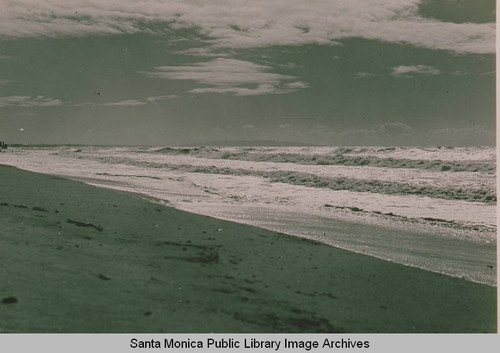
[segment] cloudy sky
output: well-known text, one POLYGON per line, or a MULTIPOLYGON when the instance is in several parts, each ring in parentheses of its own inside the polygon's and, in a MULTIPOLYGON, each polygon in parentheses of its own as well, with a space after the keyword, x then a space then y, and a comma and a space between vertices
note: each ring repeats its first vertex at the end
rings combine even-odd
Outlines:
POLYGON ((337 145, 490 145, 495 143, 495 0, 130 0, 0 0, 0 139, 15 143, 136 144, 173 145, 233 142, 337 145))

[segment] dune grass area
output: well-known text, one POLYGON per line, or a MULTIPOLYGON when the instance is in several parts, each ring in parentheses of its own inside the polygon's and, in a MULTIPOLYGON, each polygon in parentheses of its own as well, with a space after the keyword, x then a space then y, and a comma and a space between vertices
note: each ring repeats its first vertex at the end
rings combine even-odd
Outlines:
POLYGON ((269 332, 318 332, 378 333, 455 332, 497 332, 497 288, 397 264, 288 235, 181 211, 161 205, 154 200, 140 195, 99 188, 56 176, 37 174, 6 166, 0 166, 0 323, 0 332, 79 333, 149 332, 154 333, 192 332, 200 333, 269 332))

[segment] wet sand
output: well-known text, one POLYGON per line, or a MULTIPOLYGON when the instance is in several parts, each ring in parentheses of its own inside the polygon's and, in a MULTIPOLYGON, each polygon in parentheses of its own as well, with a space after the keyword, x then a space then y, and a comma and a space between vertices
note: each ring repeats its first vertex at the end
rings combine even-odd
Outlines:
POLYGON ((54 176, 31 173, 0 165, 0 257, 4 269, 0 273, 0 332, 403 332, 496 332, 496 288, 381 260, 283 234, 184 212, 156 204, 139 195, 98 188, 54 176))

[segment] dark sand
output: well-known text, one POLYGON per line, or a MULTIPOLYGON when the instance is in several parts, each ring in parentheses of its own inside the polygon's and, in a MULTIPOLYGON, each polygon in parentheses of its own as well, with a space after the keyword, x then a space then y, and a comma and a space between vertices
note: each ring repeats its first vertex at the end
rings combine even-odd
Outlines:
POLYGON ((496 288, 396 264, 278 233, 183 212, 152 203, 138 195, 97 188, 57 177, 26 172, 10 167, 0 166, 0 312, 0 332, 148 332, 155 333, 178 332, 431 332, 496 332, 496 288))

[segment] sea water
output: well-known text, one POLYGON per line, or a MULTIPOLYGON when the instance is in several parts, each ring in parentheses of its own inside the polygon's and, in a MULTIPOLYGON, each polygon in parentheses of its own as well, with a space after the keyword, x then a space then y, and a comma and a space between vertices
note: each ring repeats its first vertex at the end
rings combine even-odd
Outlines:
POLYGON ((57 146, 53 147, 17 147, 0 154, 0 163, 38 172, 65 176, 98 186, 139 193, 156 198, 158 202, 183 210, 317 240, 333 246, 399 263, 491 285, 496 285, 496 201, 495 148, 475 147, 451 148, 354 147, 348 148, 330 147, 138 147, 57 146))

